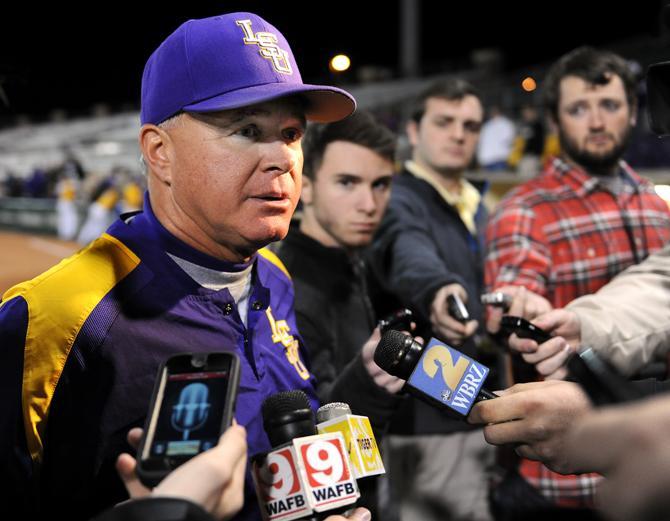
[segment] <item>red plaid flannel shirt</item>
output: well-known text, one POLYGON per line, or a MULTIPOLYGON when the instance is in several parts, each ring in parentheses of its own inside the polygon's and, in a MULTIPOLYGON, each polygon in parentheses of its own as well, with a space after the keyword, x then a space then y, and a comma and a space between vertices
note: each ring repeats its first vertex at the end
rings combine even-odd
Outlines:
MULTIPOLYGON (((515 188, 504 199, 491 217, 486 231, 487 251, 485 266, 486 287, 492 289, 506 285, 521 285, 547 298, 554 307, 563 307, 577 297, 595 292, 620 272, 663 247, 670 238, 670 212, 666 203, 655 193, 653 185, 639 176, 625 163, 621 162, 623 185, 618 194, 613 194, 596 179, 556 158, 538 177, 515 188)), ((520 473, 546 497, 561 506, 570 507, 592 506, 598 475, 564 476, 554 473, 538 462, 522 459, 520 473)))

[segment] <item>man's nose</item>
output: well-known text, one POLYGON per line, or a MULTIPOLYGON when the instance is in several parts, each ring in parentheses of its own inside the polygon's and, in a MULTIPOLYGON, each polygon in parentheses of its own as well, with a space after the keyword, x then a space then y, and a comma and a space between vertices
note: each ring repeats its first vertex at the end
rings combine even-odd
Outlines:
POLYGON ((288 172, 294 169, 299 162, 302 156, 301 148, 292 146, 280 140, 262 145, 264 148, 264 158, 263 171, 282 173, 288 172))

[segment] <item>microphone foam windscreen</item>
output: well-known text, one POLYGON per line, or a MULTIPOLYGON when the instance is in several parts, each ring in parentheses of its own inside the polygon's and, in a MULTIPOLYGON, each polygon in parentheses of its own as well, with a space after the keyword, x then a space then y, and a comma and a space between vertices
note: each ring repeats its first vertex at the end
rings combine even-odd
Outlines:
POLYGON ((374 360, 377 365, 384 370, 392 374, 390 370, 397 361, 409 337, 405 334, 401 332, 393 330, 388 330, 382 337, 374 353, 374 360))
POLYGON ((300 390, 294 390, 277 393, 267 398, 262 405, 262 413, 264 424, 274 419, 280 418, 300 410, 311 410, 309 399, 305 393, 300 390))
POLYGON ((348 404, 341 402, 331 402, 320 407, 317 411, 317 423, 321 423, 337 417, 353 414, 348 404))

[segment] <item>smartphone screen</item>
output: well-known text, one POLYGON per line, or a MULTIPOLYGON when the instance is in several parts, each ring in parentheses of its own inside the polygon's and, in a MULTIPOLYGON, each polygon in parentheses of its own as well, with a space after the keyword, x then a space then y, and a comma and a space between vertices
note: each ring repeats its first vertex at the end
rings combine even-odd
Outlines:
POLYGON ((228 352, 209 353, 185 353, 172 356, 161 365, 154 388, 149 412, 140 446, 137 472, 140 479, 146 486, 153 487, 173 469, 200 453, 214 447, 218 442, 220 436, 232 422, 240 377, 239 359, 236 354, 228 352))
POLYGON ((160 408, 155 427, 149 434, 149 457, 174 456, 193 456, 216 445, 219 437, 225 406, 229 375, 228 371, 220 371, 168 374, 162 393, 160 408))

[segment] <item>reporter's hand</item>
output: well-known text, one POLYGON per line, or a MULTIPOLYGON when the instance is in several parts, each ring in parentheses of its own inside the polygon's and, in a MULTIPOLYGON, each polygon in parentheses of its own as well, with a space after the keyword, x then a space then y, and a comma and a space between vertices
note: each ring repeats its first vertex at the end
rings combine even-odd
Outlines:
POLYGON ((505 311, 502 308, 493 306, 487 306, 487 315, 486 328, 491 334, 495 334, 499 332, 501 319, 504 314, 522 317, 527 320, 531 320, 540 315, 548 312, 553 308, 548 300, 540 295, 529 290, 522 286, 503 286, 495 289, 511 296, 512 300, 509 310, 505 311))
POLYGON ((576 423, 568 438, 568 446, 571 458, 581 462, 583 468, 593 469, 604 474, 606 478, 599 484, 596 499, 598 507, 612 520, 654 521, 666 518, 670 507, 670 436, 670 396, 659 397, 622 406, 607 407, 585 416, 576 423))
POLYGON ((566 309, 556 309, 534 318, 533 323, 545 331, 554 335, 552 339, 539 345, 533 340, 520 338, 513 334, 509 340, 509 347, 522 354, 523 359, 528 363, 534 365, 539 374, 548 379, 563 379, 567 374, 566 362, 579 348, 581 341, 581 324, 578 315, 566 309))
POLYGON ((382 388, 391 394, 395 394, 401 390, 406 381, 391 375, 379 367, 374 361, 374 353, 381 338, 380 328, 376 327, 371 335, 362 348, 362 360, 366 370, 377 386, 382 388))
POLYGON ((468 300, 468 296, 466 290, 459 284, 455 283, 444 286, 436 292, 431 305, 431 310, 430 319, 432 327, 436 334, 448 342, 455 345, 459 345, 476 332, 478 325, 477 320, 471 320, 463 324, 451 316, 448 311, 447 300, 447 296, 451 294, 458 295, 465 304, 468 300))
POLYGON ((572 424, 592 407, 589 400, 577 384, 561 381, 543 381, 516 385, 504 391, 496 391, 498 398, 482 401, 474 405, 468 417, 468 423, 485 424, 484 433, 487 442, 494 445, 517 444, 516 452, 521 456, 529 459, 541 461, 550 468, 560 473, 574 473, 576 465, 566 448, 566 440, 572 424))
MULTIPOLYGON (((229 519, 242 508, 244 496, 244 478, 247 454, 246 431, 243 426, 233 425, 227 429, 215 447, 198 455, 173 471, 151 491, 142 485, 136 475, 136 460, 128 454, 121 454, 117 460, 117 470, 125 484, 131 498, 144 497, 148 495, 178 497, 197 503, 216 518, 222 520, 229 519)), ((127 437, 132 446, 141 436, 141 429, 132 429, 127 437)))

